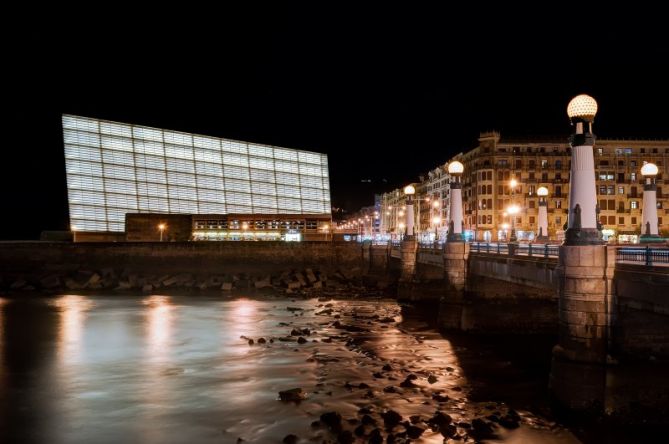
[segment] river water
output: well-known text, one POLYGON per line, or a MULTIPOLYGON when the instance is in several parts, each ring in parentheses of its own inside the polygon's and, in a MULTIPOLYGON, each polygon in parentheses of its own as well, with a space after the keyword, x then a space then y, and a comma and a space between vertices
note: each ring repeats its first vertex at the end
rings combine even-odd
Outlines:
MULTIPOLYGON (((0 299, 0 443, 238 443, 279 443, 289 434, 297 435, 300 443, 335 441, 335 436, 326 426, 311 426, 325 412, 336 411, 343 416, 345 430, 355 431, 360 419, 359 408, 368 407, 386 437, 380 413, 392 408, 404 418, 420 415, 417 426, 427 429, 415 442, 443 443, 444 437, 423 423, 438 410, 451 416, 461 442, 474 442, 466 438, 472 420, 515 409, 521 417, 519 428, 495 427, 487 442, 522 443, 549 443, 606 442, 584 432, 573 432, 554 422, 547 407, 546 386, 550 345, 541 340, 497 338, 478 339, 460 335, 440 335, 412 310, 391 301, 309 300, 158 296, 66 296, 0 299), (281 402, 277 392, 300 387, 306 395, 301 402, 281 402), (290 330, 306 328, 304 344, 290 330), (400 385, 410 375, 416 375, 407 388, 400 385)), ((364 427, 365 436, 373 429, 364 427)))

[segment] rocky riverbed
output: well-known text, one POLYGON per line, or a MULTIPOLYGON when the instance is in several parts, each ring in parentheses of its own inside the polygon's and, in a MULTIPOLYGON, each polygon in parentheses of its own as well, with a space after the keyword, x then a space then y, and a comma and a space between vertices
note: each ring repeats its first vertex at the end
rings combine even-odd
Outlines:
POLYGON ((545 372, 528 372, 503 351, 514 350, 521 356, 531 356, 535 351, 530 343, 484 342, 464 336, 443 336, 427 325, 413 310, 383 299, 341 300, 325 297, 304 299, 277 297, 259 299, 210 296, 120 295, 30 297, 0 297, 0 442, 133 442, 298 443, 395 442, 440 443, 445 442, 570 443, 579 441, 551 418, 545 402, 545 372))

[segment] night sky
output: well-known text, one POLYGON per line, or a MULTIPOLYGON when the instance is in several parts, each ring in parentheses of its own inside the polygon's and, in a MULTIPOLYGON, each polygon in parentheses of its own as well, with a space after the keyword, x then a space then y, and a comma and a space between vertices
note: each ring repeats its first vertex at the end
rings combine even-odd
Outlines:
POLYGON ((91 20, 43 15, 26 23, 17 22, 5 42, 4 74, 5 143, 0 178, 0 194, 3 204, 0 238, 36 239, 42 229, 68 229, 68 218, 60 114, 67 113, 327 153, 329 157, 333 204, 351 211, 373 202, 373 193, 386 191, 415 179, 417 175, 474 146, 479 132, 496 128, 504 136, 569 135, 566 103, 579 92, 593 95, 601 105, 594 129, 600 137, 669 138, 669 41, 660 11, 645 10, 635 13, 607 9, 606 15, 579 8, 577 19, 566 10, 538 13, 535 20, 521 19, 516 11, 475 8, 468 14, 451 11, 388 9, 313 10, 305 7, 264 9, 256 5, 253 11, 170 11, 153 14, 136 14, 133 10, 96 12, 91 20))

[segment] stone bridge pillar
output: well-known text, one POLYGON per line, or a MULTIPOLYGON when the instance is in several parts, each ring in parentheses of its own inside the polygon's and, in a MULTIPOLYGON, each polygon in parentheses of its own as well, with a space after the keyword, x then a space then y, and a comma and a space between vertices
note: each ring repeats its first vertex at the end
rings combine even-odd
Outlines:
POLYGON ((416 236, 406 235, 400 244, 401 264, 400 276, 398 283, 398 299, 410 299, 412 291, 414 278, 416 273, 417 249, 417 241, 416 236))
POLYGON ((612 307, 612 282, 615 265, 615 248, 602 245, 575 246, 563 245, 560 249, 559 263, 557 269, 559 290, 559 342, 554 348, 550 384, 553 395, 560 404, 573 410, 600 411, 605 407, 606 375, 609 335, 612 307))
POLYGON ((446 289, 445 294, 440 300, 439 315, 439 326, 446 329, 461 329, 461 324, 467 275, 467 263, 471 244, 463 242, 447 242, 445 246, 444 255, 444 269, 446 289))

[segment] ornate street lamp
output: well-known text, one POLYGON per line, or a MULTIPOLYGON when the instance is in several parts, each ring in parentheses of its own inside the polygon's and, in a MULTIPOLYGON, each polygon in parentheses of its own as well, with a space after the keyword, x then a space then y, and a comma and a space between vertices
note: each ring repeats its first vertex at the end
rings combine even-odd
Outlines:
POLYGON ((641 232, 640 242, 657 242, 662 240, 659 234, 656 193, 656 177, 659 171, 656 165, 652 163, 645 163, 641 169, 641 174, 644 178, 644 185, 641 232))
POLYGON ((507 208, 507 212, 511 217, 511 233, 509 241, 514 243, 518 240, 516 235, 515 224, 516 214, 520 213, 520 208, 517 204, 512 204, 507 208))
POLYGON ((166 228, 166 224, 164 223, 160 223, 158 226, 158 227, 160 234, 160 242, 164 241, 163 240, 163 235, 164 231, 166 228))
POLYGON ((598 245, 604 243, 597 222, 597 203, 593 148, 596 139, 592 131, 592 123, 599 107, 595 99, 587 95, 583 94, 573 98, 568 104, 567 113, 575 130, 571 137, 572 155, 571 164, 568 227, 565 233, 565 245, 598 245))
POLYGON ((404 193, 406 196, 406 237, 414 237, 414 221, 413 200, 413 196, 415 193, 415 188, 411 185, 407 185, 404 189, 404 193))
POLYGON ((451 203, 449 227, 447 239, 448 242, 464 242, 463 228, 462 186, 461 178, 464 171, 464 165, 458 161, 449 162, 447 169, 451 177, 450 183, 451 197, 451 203))
POLYGON ((549 240, 548 233, 547 206, 547 197, 549 193, 548 189, 542 186, 538 188, 537 193, 539 197, 538 220, 538 235, 536 240, 542 242, 546 242, 549 240))

